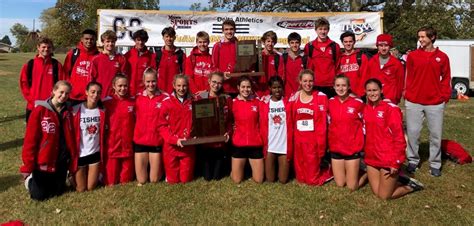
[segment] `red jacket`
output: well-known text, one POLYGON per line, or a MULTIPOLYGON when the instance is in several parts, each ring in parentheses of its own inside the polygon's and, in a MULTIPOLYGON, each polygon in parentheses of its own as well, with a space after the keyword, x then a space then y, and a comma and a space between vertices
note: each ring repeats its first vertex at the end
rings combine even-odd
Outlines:
MULTIPOLYGON (((269 121, 268 116, 269 112, 269 108, 271 96, 267 95, 268 96, 263 97, 261 102, 259 104, 259 112, 260 134, 263 141, 263 152, 266 157, 268 150, 268 127, 269 121)), ((289 160, 293 159, 293 130, 292 132, 293 122, 291 116, 291 109, 289 105, 288 99, 283 99, 286 115, 287 139, 287 159, 289 160)))
POLYGON ((263 144, 260 134, 259 127, 259 99, 254 98, 247 100, 240 100, 238 97, 233 99, 233 105, 232 110, 234 121, 234 131, 232 137, 232 144, 236 147, 261 147, 263 144))
MULTIPOLYGON (((180 70, 180 67, 178 63, 178 55, 175 53, 180 49, 176 48, 169 51, 162 47, 161 52, 162 50, 162 57, 161 55, 160 65, 157 65, 158 75, 158 85, 159 89, 169 93, 173 92, 173 86, 172 82, 175 75, 182 73, 180 70)), ((183 64, 182 66, 184 71, 185 66, 186 66, 185 62, 186 58, 185 54, 183 54, 182 59, 183 64)))
POLYGON ((406 143, 403 130, 402 121, 402 114, 400 109, 397 105, 384 101, 379 101, 379 105, 375 106, 367 104, 364 109, 364 119, 366 131, 365 158, 365 162, 369 165, 374 167, 393 168, 400 168, 401 165, 405 160, 406 143))
POLYGON ((74 136, 74 131, 72 125, 72 118, 70 109, 64 110, 61 115, 61 118, 58 117, 58 113, 53 109, 47 101, 36 101, 36 106, 32 112, 27 125, 22 152, 22 156, 23 164, 20 168, 20 172, 25 173, 31 173, 35 170, 38 170, 46 172, 55 172, 56 170, 60 139, 60 132, 63 132, 67 151, 69 151, 72 160, 68 170, 74 173, 77 168, 76 146, 74 136), (62 125, 62 129, 58 127, 62 125))
POLYGON ((120 54, 116 54, 111 60, 108 54, 100 53, 92 59, 91 73, 92 79, 96 81, 102 85, 102 89, 101 98, 104 98, 110 95, 113 95, 112 82, 113 79, 118 72, 123 73, 128 76, 129 67, 124 56, 120 54))
POLYGON ((294 93, 298 90, 300 86, 298 78, 300 72, 304 69, 303 60, 303 55, 297 55, 295 59, 294 59, 289 55, 288 54, 288 59, 286 65, 285 65, 282 57, 280 64, 284 69, 283 70, 283 79, 285 83, 284 92, 285 90, 285 95, 289 96, 294 93))
POLYGON ((311 102, 307 103, 302 103, 300 100, 300 95, 301 91, 297 91, 294 95, 290 97, 289 101, 291 110, 291 115, 293 123, 292 128, 294 139, 293 143, 302 142, 307 142, 317 144, 317 153, 325 153, 327 145, 327 117, 328 101, 327 97, 324 93, 317 91, 312 91, 313 98, 311 102), (314 131, 299 131, 297 127, 298 120, 310 120, 313 119, 314 131))
POLYGON ((192 93, 195 93, 202 90, 206 90, 209 86, 208 77, 211 72, 216 71, 212 63, 212 57, 209 52, 210 51, 205 52, 201 52, 197 47, 194 47, 191 52, 189 56, 187 57, 186 62, 185 74, 190 77, 190 89, 192 93))
POLYGON ((451 94, 451 73, 449 59, 446 54, 437 48, 434 52, 427 52, 420 48, 409 53, 408 56, 406 65, 407 69, 406 86, 405 91, 405 98, 411 102, 426 105, 436 105, 444 102, 448 102, 451 94))
POLYGON ((165 151, 171 151, 176 156, 183 156, 187 155, 184 152, 194 151, 195 147, 193 146, 186 146, 183 148, 178 148, 177 143, 178 139, 186 138, 187 139, 191 137, 192 127, 192 98, 190 97, 186 98, 183 103, 173 94, 163 100, 162 104, 162 108, 159 117, 158 122, 158 126, 160 133, 164 140, 164 149, 168 149, 165 151))
POLYGON ((130 71, 129 75, 130 79, 129 84, 130 82, 130 93, 132 97, 140 93, 144 88, 143 77, 143 73, 147 67, 156 68, 155 54, 150 52, 149 50, 145 50, 145 51, 139 54, 139 52, 136 48, 132 48, 124 55, 130 68, 130 71))
MULTIPOLYGON (((32 82, 31 87, 28 83, 28 63, 24 64, 21 70, 20 77, 20 87, 24 98, 27 102, 27 109, 33 110, 34 106, 36 100, 45 100, 49 98, 51 94, 54 84, 53 71, 53 67, 51 61, 51 57, 43 58, 36 55, 34 59, 32 74, 32 82)), ((58 61, 58 80, 62 80, 66 79, 65 75, 63 71, 62 65, 58 61)))
POLYGON ((354 52, 348 55, 343 53, 339 60, 338 69, 336 74, 343 74, 349 78, 352 92, 361 97, 361 96, 365 95, 365 88, 362 80, 361 81, 369 61, 365 54, 361 54, 361 65, 358 64, 357 59, 357 55, 360 50, 355 50, 354 52))
MULTIPOLYGON (((73 125, 75 134, 76 148, 77 146, 76 153, 76 157, 78 158, 80 157, 81 127, 80 129, 81 109, 80 111, 82 104, 83 103, 76 105, 73 107, 72 113, 73 119, 73 125)), ((100 145, 101 159, 104 155, 105 149, 105 120, 106 122, 105 113, 105 109, 99 108, 100 118, 100 126, 99 130, 100 140, 100 145)))
POLYGON ((74 65, 71 65, 71 60, 74 54, 74 50, 70 50, 67 54, 64 63, 64 72, 68 80, 71 84, 73 88, 70 94, 70 98, 76 100, 86 100, 85 92, 87 84, 93 79, 90 74, 92 59, 99 53, 96 47, 89 51, 83 46, 82 41, 76 47, 79 51, 79 54, 76 59, 74 65))
POLYGON ((402 90, 403 92, 405 74, 403 65, 401 63, 398 59, 390 55, 387 63, 381 69, 380 64, 379 54, 375 54, 369 61, 362 82, 362 88, 366 89, 363 84, 370 78, 377 78, 382 82, 383 86, 383 93, 385 97, 395 104, 399 103, 402 96, 402 90))
POLYGON ((363 122, 362 115, 364 108, 364 103, 360 99, 349 96, 345 101, 341 103, 340 98, 336 96, 329 99, 329 119, 328 138, 329 150, 332 152, 347 156, 350 156, 363 150, 364 143, 363 122))
POLYGON ((308 57, 308 64, 307 68, 313 70, 315 75, 315 86, 319 86, 332 87, 334 82, 334 78, 336 74, 337 63, 340 56, 340 47, 336 42, 336 53, 333 53, 330 45, 333 41, 328 38, 325 42, 319 42, 317 39, 307 44, 306 45, 304 51, 307 56, 309 55, 309 46, 312 45, 314 47, 312 55, 308 57), (334 62, 333 54, 336 54, 336 61, 334 62))
POLYGON ((106 112, 106 127, 107 129, 105 138, 106 142, 106 152, 107 158, 124 158, 133 157, 132 139, 133 137, 135 122, 135 101, 130 98, 121 98, 115 95, 104 98, 103 102, 106 112))
MULTIPOLYGON (((213 47, 212 54, 212 61, 217 70, 221 72, 235 72, 234 69, 236 62, 236 44, 237 40, 235 37, 232 41, 228 42, 220 41, 215 43, 213 47)), ((236 78, 232 78, 224 81, 223 88, 226 93, 238 93, 237 87, 237 83, 238 79, 236 78)))
POLYGON ((154 147, 163 145, 163 139, 159 131, 158 124, 159 116, 163 106, 163 99, 170 97, 166 92, 156 91, 155 95, 150 98, 144 90, 140 95, 138 95, 135 103, 136 121, 134 132, 133 140, 135 144, 150 146, 154 146, 154 147))

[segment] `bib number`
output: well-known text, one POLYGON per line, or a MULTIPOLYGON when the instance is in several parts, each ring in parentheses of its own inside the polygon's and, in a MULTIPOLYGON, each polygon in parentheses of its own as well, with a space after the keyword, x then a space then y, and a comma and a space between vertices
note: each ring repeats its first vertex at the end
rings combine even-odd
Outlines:
POLYGON ((309 119, 311 120, 298 120, 297 123, 297 129, 300 131, 314 131, 314 126, 313 119, 309 119))

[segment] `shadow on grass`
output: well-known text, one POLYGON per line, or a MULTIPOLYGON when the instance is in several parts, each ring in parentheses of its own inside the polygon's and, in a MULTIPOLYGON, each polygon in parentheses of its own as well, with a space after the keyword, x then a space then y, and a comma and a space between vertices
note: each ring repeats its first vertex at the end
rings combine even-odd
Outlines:
POLYGON ((7 190, 11 187, 16 186, 20 184, 20 180, 21 180, 19 175, 8 175, 0 177, 0 192, 3 192, 7 190))
MULTIPOLYGON (((429 152, 430 154, 429 147, 429 142, 421 142, 419 148, 419 152, 418 152, 420 156, 420 163, 419 167, 421 167, 421 165, 426 164, 429 168, 429 152)), ((446 161, 446 158, 442 158, 442 165, 444 165, 446 161)))
POLYGON ((23 140, 25 139, 21 138, 20 139, 12 140, 14 141, 9 141, 5 143, 1 143, 0 146, 0 152, 6 151, 7 150, 11 148, 19 147, 23 145, 23 140))
POLYGON ((0 119, 0 123, 3 123, 16 120, 21 119, 25 119, 25 116, 27 115, 23 114, 21 115, 11 116, 2 118, 0 119))

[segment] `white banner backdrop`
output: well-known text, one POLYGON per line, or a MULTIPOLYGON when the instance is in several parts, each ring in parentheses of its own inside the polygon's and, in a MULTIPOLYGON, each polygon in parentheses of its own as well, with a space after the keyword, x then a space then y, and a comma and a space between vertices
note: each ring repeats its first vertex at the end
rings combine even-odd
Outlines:
POLYGON ((259 39, 264 32, 272 30, 277 33, 278 39, 277 48, 287 47, 287 36, 294 31, 302 36, 302 46, 308 42, 315 39, 314 20, 323 16, 330 21, 330 28, 329 37, 340 44, 339 37, 344 31, 353 31, 356 35, 356 48, 375 48, 376 36, 382 33, 382 13, 378 12, 344 13, 240 13, 173 11, 117 10, 98 10, 99 19, 98 30, 99 36, 108 29, 116 32, 118 37, 117 46, 133 46, 132 33, 140 29, 145 29, 149 35, 148 46, 162 46, 163 42, 161 32, 163 28, 171 26, 176 29, 177 37, 174 45, 182 47, 191 47, 195 45, 196 32, 205 31, 210 34, 211 46, 221 38, 221 28, 223 20, 230 19, 236 21, 236 35, 239 40, 246 40, 259 39))

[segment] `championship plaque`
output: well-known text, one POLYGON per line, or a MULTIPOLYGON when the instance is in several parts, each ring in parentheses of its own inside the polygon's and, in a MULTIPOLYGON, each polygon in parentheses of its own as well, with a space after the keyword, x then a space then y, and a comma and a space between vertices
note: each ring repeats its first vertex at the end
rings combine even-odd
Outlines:
POLYGON ((261 42, 259 40, 257 46, 255 40, 244 40, 242 41, 238 41, 236 45, 236 63, 234 69, 235 73, 230 73, 230 77, 239 77, 244 75, 251 76, 263 76, 264 74, 262 64, 261 46, 261 42))
POLYGON ((225 142, 226 138, 224 135, 226 131, 224 109, 225 104, 226 106, 226 98, 222 96, 218 98, 207 98, 199 100, 194 100, 192 104, 192 108, 193 126, 191 134, 191 138, 181 142, 184 145, 193 145, 211 143, 225 142))

